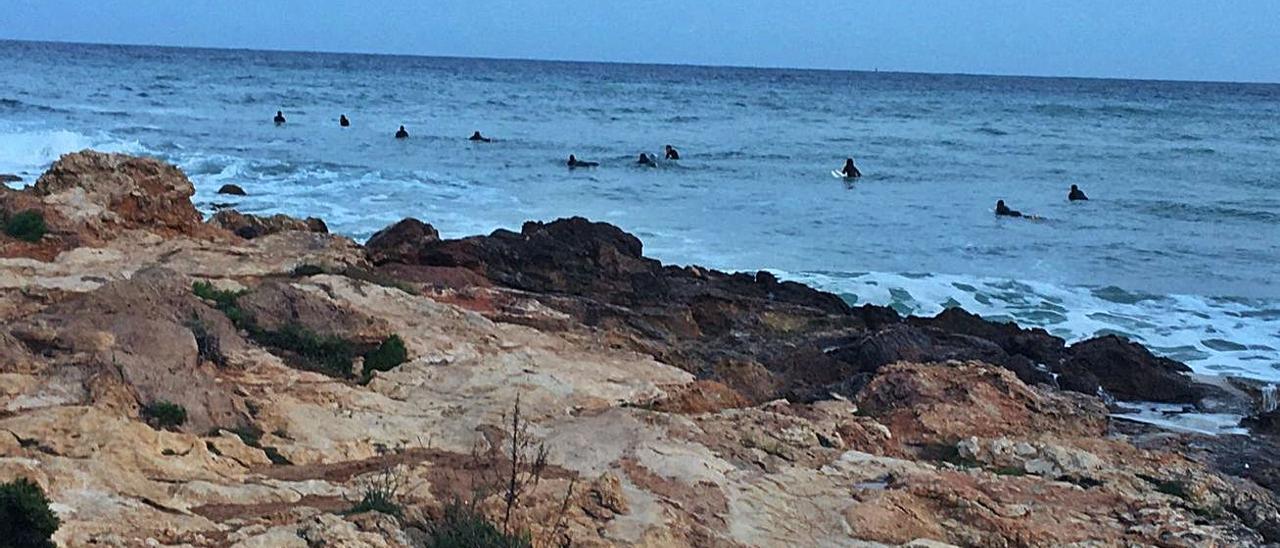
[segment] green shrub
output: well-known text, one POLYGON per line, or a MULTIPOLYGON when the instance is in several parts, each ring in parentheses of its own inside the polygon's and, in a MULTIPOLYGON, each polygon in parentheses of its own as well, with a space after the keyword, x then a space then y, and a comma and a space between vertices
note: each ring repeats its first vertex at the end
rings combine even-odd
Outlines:
POLYGON ((55 548, 51 538, 60 525, 59 519, 49 507, 49 502, 41 488, 35 483, 25 478, 20 478, 11 482, 0 484, 0 543, 7 547, 18 548, 55 548))
POLYGON ((1005 476, 1025 476, 1027 473, 1023 468, 1015 466, 1009 466, 1007 467, 999 467, 993 470, 996 475, 1005 476))
POLYGON ((349 341, 333 336, 322 336, 299 324, 292 323, 285 325, 278 330, 270 331, 252 327, 249 330, 250 337, 259 344, 291 352, 298 357, 302 368, 319 372, 336 378, 350 378, 352 374, 352 361, 356 354, 354 347, 349 341))
POLYGON ((442 518, 427 524, 427 538, 426 547, 431 548, 461 548, 482 547, 505 548, 531 548, 533 544, 531 536, 527 531, 515 534, 506 534, 494 523, 472 507, 456 501, 445 505, 442 518))
POLYGON ((216 308, 229 318, 237 328, 244 329, 250 326, 249 316, 237 305, 237 299, 248 292, 244 290, 239 291, 223 290, 217 289, 211 282, 198 281, 193 284, 193 293, 200 298, 212 302, 216 308))
POLYGON ((325 269, 320 266, 312 264, 302 264, 294 268, 291 274, 292 277, 308 277, 323 274, 325 273, 325 269))
POLYGON ((407 350, 402 339, 397 335, 393 334, 386 339, 375 349, 364 355, 364 375, 366 380, 372 377, 373 371, 388 371, 404 363, 408 357, 407 350))
POLYGON ((43 216, 38 210, 27 210, 11 216, 4 224, 4 231, 8 236, 28 242, 37 242, 47 233, 47 227, 43 216))
POLYGON ((152 424, 160 428, 171 429, 182 426, 187 421, 187 411, 180 405, 163 400, 159 400, 146 405, 142 410, 142 415, 152 424))
POLYGON ((186 324, 193 336, 197 345, 198 355, 202 360, 209 361, 220 367, 225 367, 227 364, 225 356, 222 354, 220 346, 220 339, 208 330, 206 324, 197 317, 193 316, 186 324))
POLYGON ((346 512, 349 514, 356 514, 370 511, 374 511, 393 516, 400 517, 403 515, 402 508, 387 494, 377 490, 370 489, 365 491, 362 499, 350 509, 346 512))

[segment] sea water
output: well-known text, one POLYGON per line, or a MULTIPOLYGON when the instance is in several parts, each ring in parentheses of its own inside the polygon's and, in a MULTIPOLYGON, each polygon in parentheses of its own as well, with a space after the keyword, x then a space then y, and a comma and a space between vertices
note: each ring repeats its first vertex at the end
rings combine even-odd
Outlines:
POLYGON ((1048 330, 1073 341, 1103 333, 1123 334, 1205 372, 1280 380, 1280 85, 1265 85, 690 67, 0 42, 0 170, 32 180, 60 154, 88 147, 154 156, 180 165, 197 185, 196 204, 208 214, 215 202, 232 202, 243 212, 320 216, 336 231, 360 239, 403 217, 418 217, 452 238, 575 214, 615 224, 643 239, 646 253, 666 262, 751 271, 763 269, 840 294, 852 303, 888 304, 904 313, 933 314, 949 306, 1048 330), (676 145, 684 158, 649 169, 634 164, 641 151, 660 155, 664 144, 676 145), (850 184, 829 175, 852 155, 866 177, 850 184), (992 214, 996 199, 1044 220, 1000 219, 992 214), (569 171, 563 163, 570 152, 601 167, 569 171), (244 199, 215 194, 221 184, 236 183, 249 193, 244 199), (1078 184, 1092 200, 1073 204, 1065 199, 1069 185, 1078 184), (474 144, 465 138, 478 129, 496 142, 474 144), (278 109, 289 119, 281 128, 270 121, 278 109), (351 128, 337 126, 340 113, 351 118, 351 128), (403 123, 411 138, 392 139, 403 123))

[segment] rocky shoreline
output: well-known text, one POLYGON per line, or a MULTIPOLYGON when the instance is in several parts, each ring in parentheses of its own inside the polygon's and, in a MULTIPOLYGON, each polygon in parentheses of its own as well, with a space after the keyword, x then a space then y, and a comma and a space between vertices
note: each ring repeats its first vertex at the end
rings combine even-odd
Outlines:
POLYGON ((0 483, 27 477, 45 490, 62 523, 53 539, 64 545, 427 546, 452 499, 469 497, 479 513, 530 535, 536 545, 641 546, 905 545, 1016 546, 1104 545, 1237 546, 1280 542, 1275 412, 1250 418, 1255 437, 1170 432, 1111 418, 1111 400, 1173 403, 1202 411, 1251 414, 1259 397, 1255 385, 1197 380, 1186 366, 1112 335, 1071 344, 1040 330, 990 322, 955 308, 931 318, 901 317, 888 307, 850 306, 838 297, 763 272, 748 274, 666 265, 644 256, 640 240, 611 225, 574 217, 449 241, 424 222, 409 218, 378 232, 364 245, 329 233, 322 220, 252 216, 225 209, 206 222, 190 201, 194 186, 177 168, 153 160, 86 151, 61 157, 32 187, 0 191, 0 400, 0 483), (504 441, 532 435, 546 449, 544 466, 511 512, 500 494, 475 489, 489 473, 521 459, 501 460, 504 441), (394 477, 394 511, 366 504, 373 485, 394 477))

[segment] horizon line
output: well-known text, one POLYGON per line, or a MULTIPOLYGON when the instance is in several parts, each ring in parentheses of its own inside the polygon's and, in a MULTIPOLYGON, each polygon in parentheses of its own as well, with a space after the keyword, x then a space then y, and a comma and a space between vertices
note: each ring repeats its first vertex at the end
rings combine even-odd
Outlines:
POLYGON ((1203 80, 1167 78, 999 73, 964 72, 935 72, 872 68, 793 67, 777 65, 753 65, 618 61, 614 60, 591 60, 556 58, 478 56, 417 53, 390 53, 386 52, 317 50, 257 47, 205 46, 114 42, 90 42, 71 40, 40 40, 0 37, 0 42, 8 42, 38 44, 57 44, 87 46, 107 46, 133 48, 156 48, 247 52, 377 56, 382 57, 413 57, 418 58, 587 64, 755 70, 762 71, 796 71, 854 73, 877 73, 911 75, 975 77, 1116 81, 1195 84, 1218 84, 1271 86, 1280 85, 1280 81, 1250 80, 1246 81, 1216 80, 1207 79, 1203 80))

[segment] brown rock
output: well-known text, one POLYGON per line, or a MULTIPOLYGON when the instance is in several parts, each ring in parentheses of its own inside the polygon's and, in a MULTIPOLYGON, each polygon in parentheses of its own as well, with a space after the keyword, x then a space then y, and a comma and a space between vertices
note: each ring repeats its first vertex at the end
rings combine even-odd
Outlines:
POLYGON ((322 220, 314 218, 309 218, 301 220, 281 214, 277 214, 267 217, 248 214, 243 214, 231 209, 224 209, 219 211, 209 220, 209 224, 229 231, 245 239, 253 239, 272 234, 288 231, 327 233, 328 229, 322 220))
POLYGON ((416 219, 407 218, 375 233, 364 245, 372 262, 379 265, 388 263, 417 264, 421 261, 418 253, 427 246, 439 241, 439 235, 435 228, 416 219))
POLYGON ((952 363, 945 366, 900 363, 883 368, 858 396, 856 402, 861 412, 875 418, 889 427, 900 441, 917 444, 953 446, 957 441, 969 437, 1031 436, 1047 434, 1070 436, 1102 436, 1107 430, 1107 409, 1097 398, 1066 392, 1053 392, 1026 386, 1009 370, 973 363, 952 363))
POLYGON ((62 156, 38 179, 33 188, 34 194, 41 197, 47 207, 57 212, 55 228, 73 232, 82 232, 102 242, 117 237, 121 229, 146 229, 165 234, 204 235, 200 215, 190 201, 195 187, 177 167, 156 160, 117 154, 107 154, 86 150, 62 156))

